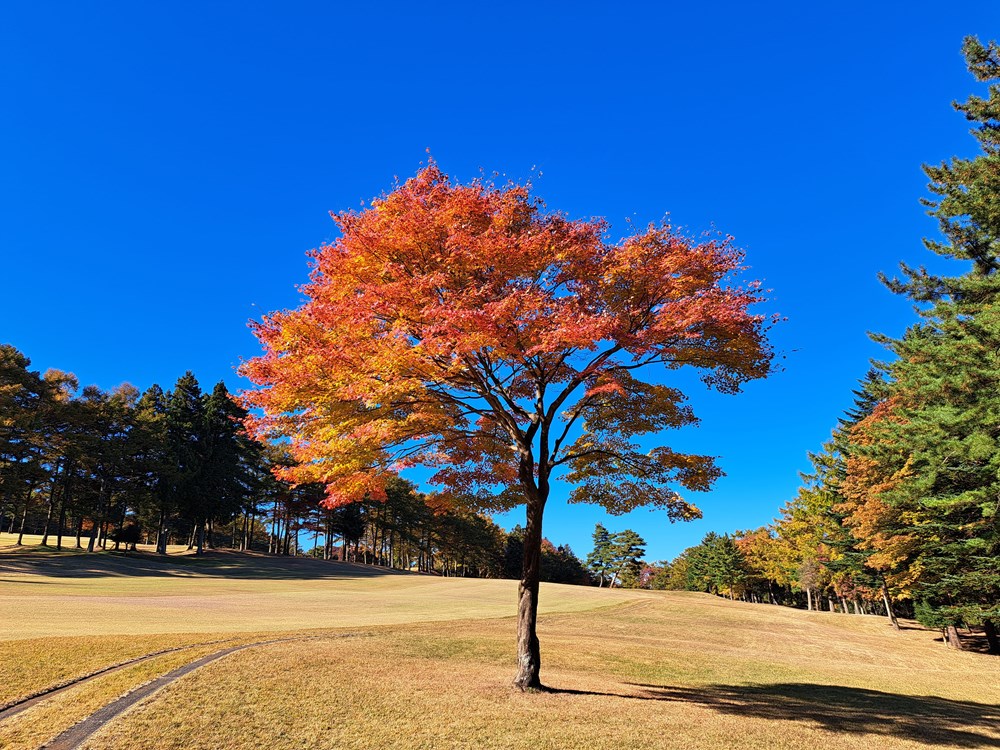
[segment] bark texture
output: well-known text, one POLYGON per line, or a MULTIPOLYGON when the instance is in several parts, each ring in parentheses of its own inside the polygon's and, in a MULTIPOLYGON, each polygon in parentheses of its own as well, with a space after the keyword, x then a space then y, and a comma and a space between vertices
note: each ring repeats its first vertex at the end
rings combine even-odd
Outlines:
POLYGON ((522 690, 539 689, 543 687, 540 680, 540 650, 536 630, 540 573, 543 505, 539 500, 527 504, 527 526, 524 539, 524 553, 522 574, 518 590, 517 648, 518 670, 514 685, 522 690))

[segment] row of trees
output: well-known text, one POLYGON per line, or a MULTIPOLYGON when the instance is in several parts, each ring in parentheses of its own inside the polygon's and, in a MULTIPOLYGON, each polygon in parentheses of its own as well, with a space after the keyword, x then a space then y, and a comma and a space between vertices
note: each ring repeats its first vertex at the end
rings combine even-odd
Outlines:
MULTIPOLYGON (((385 502, 363 501, 336 508, 323 507, 324 486, 316 484, 293 485, 275 478, 274 472, 291 461, 281 447, 251 440, 242 427, 246 413, 221 382, 206 394, 189 371, 167 392, 156 384, 142 393, 127 383, 108 392, 91 385, 80 390, 75 376, 55 369, 42 374, 30 369, 30 360, 11 345, 0 345, 0 530, 15 534, 20 545, 26 534, 41 534, 41 543, 62 549, 68 535, 76 548, 91 550, 147 543, 163 554, 169 544, 185 544, 199 552, 213 545, 285 555, 301 554, 449 575, 517 578, 523 549, 523 528, 506 532, 484 515, 444 505, 418 492, 413 485, 396 477, 389 484, 385 502)), ((543 581, 589 583, 589 574, 571 549, 544 541, 542 559, 543 581)))
POLYGON ((93 551, 113 540, 117 546, 139 542, 141 527, 163 553, 169 541, 187 538, 200 552, 216 523, 235 517, 270 489, 268 463, 259 445, 247 437, 241 425, 245 413, 220 381, 210 393, 203 394, 193 374, 187 372, 168 393, 155 384, 142 393, 127 383, 107 392, 90 385, 81 390, 74 375, 53 369, 42 375, 30 369, 30 360, 12 346, 3 344, 0 348, 0 528, 16 534, 20 545, 26 532, 42 533, 42 543, 62 548, 64 535, 75 535, 77 546, 93 551))
MULTIPOLYGON (((518 578, 523 554, 524 529, 518 525, 508 533, 488 516, 419 492, 412 483, 396 476, 387 481, 385 501, 367 500, 331 508, 319 503, 323 490, 322 485, 310 485, 315 496, 302 508, 301 529, 315 541, 309 553, 314 556, 452 576, 518 578)), ((587 585, 590 581, 589 573, 567 544, 558 546, 545 539, 542 546, 542 581, 587 585)))
POLYGON ((893 608, 902 608, 927 626, 941 628, 949 645, 962 648, 959 626, 981 628, 993 654, 1000 651, 1000 363, 1000 49, 968 37, 963 48, 969 68, 978 80, 990 83, 987 99, 974 96, 954 106, 970 121, 983 154, 925 167, 933 197, 924 203, 938 220, 942 237, 924 242, 937 255, 962 263, 953 276, 903 265, 900 278, 882 278, 891 290, 913 301, 920 319, 900 337, 875 336, 892 353, 891 362, 877 363, 855 392, 855 405, 842 417, 830 441, 811 457, 812 466, 797 494, 773 525, 734 536, 708 538, 672 563, 672 581, 687 587, 780 601, 804 596, 808 608, 819 607, 825 597, 831 610, 862 612, 881 609, 895 622, 893 608))

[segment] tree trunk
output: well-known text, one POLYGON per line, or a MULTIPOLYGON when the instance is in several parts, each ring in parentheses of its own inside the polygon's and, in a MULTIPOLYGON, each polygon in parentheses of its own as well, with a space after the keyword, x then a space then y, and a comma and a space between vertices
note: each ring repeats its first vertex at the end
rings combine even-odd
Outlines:
POLYGON ((31 498, 35 488, 35 484, 33 483, 29 485, 29 487, 25 499, 25 503, 21 518, 17 543, 17 546, 21 546, 23 541, 23 537, 25 529, 26 519, 31 502, 31 498))
POLYGON ((891 605, 887 584, 884 577, 881 582, 881 587, 883 600, 887 613, 889 619, 892 626, 895 630, 900 630, 899 624, 891 605))
POLYGON ((161 502, 159 511, 158 524, 156 542, 156 552, 164 556, 167 552, 166 508, 161 502))
POLYGON ((18 538, 16 544, 18 546, 22 546, 26 520, 30 503, 30 490, 29 492, 29 498, 25 499, 25 504, 22 513, 19 528, 18 538))
POLYGON ((68 487, 64 487, 60 502, 59 517, 56 542, 56 549, 61 551, 62 547, 62 540, 66 517, 66 506, 68 487))
POLYGON ((1000 637, 998 637, 997 626, 990 620, 984 620, 983 625, 984 632, 989 648, 989 654, 1000 655, 1000 637))
POLYGON ((955 625, 948 625, 945 629, 945 640, 948 647, 958 650, 964 650, 964 645, 962 642, 958 629, 955 625))
POLYGON ((525 532, 523 566, 518 592, 517 644, 518 670, 514 685, 522 690, 543 688, 539 678, 540 666, 540 650, 536 630, 541 556, 542 522, 544 501, 534 497, 527 502, 527 527, 525 532))
POLYGON ((807 595, 807 610, 810 611, 813 609, 812 600, 812 593, 811 588, 807 587, 806 591, 807 595))
POLYGON ((46 517, 41 542, 41 546, 48 546, 49 530, 55 504, 55 498, 58 482, 60 466, 57 464, 55 475, 52 481, 52 485, 49 497, 46 517))

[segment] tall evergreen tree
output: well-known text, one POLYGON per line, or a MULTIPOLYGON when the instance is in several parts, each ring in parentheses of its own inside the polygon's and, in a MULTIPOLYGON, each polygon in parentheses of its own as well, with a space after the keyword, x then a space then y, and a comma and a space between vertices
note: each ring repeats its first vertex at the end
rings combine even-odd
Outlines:
POLYGON ((224 383, 220 381, 204 400, 204 410, 202 464, 199 471, 203 502, 201 510, 203 524, 208 520, 228 521, 240 512, 249 497, 257 490, 256 468, 262 459, 258 444, 246 435, 242 424, 248 413, 232 397, 224 383))
POLYGON ((902 266, 902 278, 885 279, 890 289, 915 301, 923 321, 900 340, 883 339, 898 357, 890 370, 898 406, 886 438, 905 449, 907 476, 884 495, 890 504, 903 508, 914 538, 909 565, 915 572, 914 591, 918 614, 924 622, 953 632, 958 623, 984 625, 994 650, 1000 649, 995 629, 1000 621, 1000 329, 1000 73, 1000 49, 994 41, 986 45, 969 36, 962 47, 969 68, 978 81, 989 83, 987 98, 975 96, 954 105, 970 121, 983 153, 971 159, 954 158, 937 166, 925 166, 933 198, 924 201, 939 222, 942 239, 925 240, 926 248, 939 255, 964 262, 955 276, 902 266))
POLYGON ((146 523, 148 528, 156 528, 155 545, 158 553, 166 554, 170 519, 174 511, 173 481, 175 468, 171 462, 167 420, 169 398, 159 385, 154 384, 143 393, 136 406, 136 438, 139 444, 136 449, 142 460, 141 472, 144 479, 143 492, 147 501, 143 506, 147 513, 146 523))
POLYGON ((614 569, 614 559, 611 536, 606 528, 600 524, 596 524, 593 534, 593 549, 586 558, 586 564, 589 571, 598 578, 600 588, 604 585, 605 579, 609 578, 614 569))
POLYGON ((188 371, 178 379, 169 397, 166 415, 166 428, 168 443, 168 456, 173 470, 169 482, 169 492, 170 502, 188 523, 192 534, 192 539, 200 554, 203 550, 207 499, 201 476, 207 449, 205 434, 206 424, 203 394, 197 380, 192 372, 188 371))
POLYGON ((630 529, 611 535, 610 546, 610 553, 613 565, 612 586, 616 583, 623 585, 633 586, 638 585, 638 579, 641 568, 641 561, 645 553, 645 547, 646 543, 639 534, 630 529))

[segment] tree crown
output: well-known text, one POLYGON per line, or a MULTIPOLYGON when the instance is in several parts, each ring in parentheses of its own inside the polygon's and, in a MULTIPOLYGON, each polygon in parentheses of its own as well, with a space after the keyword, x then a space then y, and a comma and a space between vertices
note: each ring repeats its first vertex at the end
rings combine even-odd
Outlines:
POLYGON ((432 163, 366 210, 333 215, 342 236, 312 253, 313 268, 303 307, 271 314, 252 327, 266 350, 240 370, 260 387, 245 394, 247 405, 259 410, 251 425, 259 434, 288 437, 297 463, 286 471, 293 480, 325 482, 331 504, 343 504, 364 495, 383 496, 385 469, 421 464, 438 469, 432 480, 456 496, 473 497, 493 508, 546 498, 551 472, 563 466, 576 486, 571 500, 598 503, 614 513, 651 503, 680 516, 696 514, 667 484, 704 490, 719 473, 710 457, 682 455, 665 448, 641 452, 633 437, 697 421, 680 390, 638 379, 638 371, 657 362, 669 369, 689 365, 702 369, 706 383, 727 393, 770 372, 772 353, 764 337, 768 321, 748 309, 763 298, 758 283, 730 286, 744 259, 728 237, 695 242, 666 226, 652 226, 617 243, 608 242, 603 220, 573 220, 545 210, 526 185, 455 184, 432 163))

